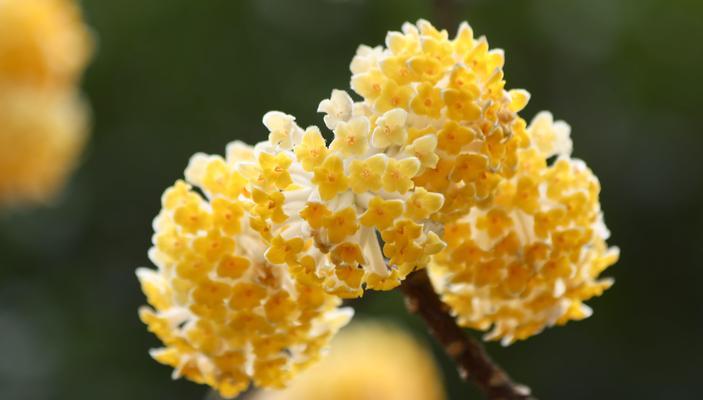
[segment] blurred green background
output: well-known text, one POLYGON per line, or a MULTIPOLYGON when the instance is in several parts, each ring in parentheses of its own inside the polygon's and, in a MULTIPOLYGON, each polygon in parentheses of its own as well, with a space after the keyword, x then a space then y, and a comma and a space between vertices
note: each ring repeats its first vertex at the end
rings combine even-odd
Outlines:
MULTIPOLYGON (((190 155, 197 151, 222 153, 226 143, 237 138, 252 143, 266 137, 260 116, 273 108, 297 115, 300 125, 323 124, 316 105, 335 88, 348 88, 348 64, 358 44, 382 45, 386 31, 399 29, 402 22, 438 16, 431 0, 247 1, 205 0, 84 0, 85 16, 98 35, 99 49, 83 84, 96 114, 94 132, 80 168, 58 202, 49 208, 5 211, 0 215, 0 399, 203 399, 207 389, 183 380, 171 382, 170 369, 149 359, 147 350, 158 344, 137 318, 137 309, 144 301, 133 272, 136 267, 150 265, 146 255, 162 189, 180 177, 190 155)), ((477 34, 487 36, 491 45, 506 50, 508 87, 528 89, 534 96, 523 114, 527 119, 545 108, 572 125, 576 156, 586 160, 602 181, 602 202, 613 243, 622 249, 622 260, 606 274, 616 277, 616 284, 605 296, 590 302, 595 316, 505 348, 489 343, 489 350, 518 381, 528 383, 542 399, 699 398, 703 356, 703 172, 701 108, 703 49, 703 2, 696 0, 473 0, 448 2, 452 35, 459 20, 468 20, 477 34)), ((352 303, 360 315, 393 319, 426 339, 424 327, 414 318, 406 315, 398 293, 380 293, 352 303)), ((450 399, 478 398, 473 390, 460 383, 452 366, 439 351, 450 399)))

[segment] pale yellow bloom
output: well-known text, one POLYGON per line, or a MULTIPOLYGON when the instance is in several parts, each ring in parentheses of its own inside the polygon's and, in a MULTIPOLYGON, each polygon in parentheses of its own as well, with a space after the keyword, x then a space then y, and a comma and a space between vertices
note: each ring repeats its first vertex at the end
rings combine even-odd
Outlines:
POLYGON ((406 126, 407 116, 407 112, 400 108, 393 109, 380 116, 376 122, 376 128, 374 129, 371 142, 374 147, 379 148, 385 148, 394 145, 401 145, 405 144, 407 133, 406 126))
POLYGON ((348 122, 343 122, 338 124, 335 131, 335 138, 330 145, 330 149, 338 151, 346 156, 359 156, 365 153, 369 145, 370 125, 369 120, 365 117, 359 116, 352 119, 348 122))
POLYGON ((340 333, 333 342, 330 354, 319 363, 294 379, 287 389, 279 391, 264 391, 254 394, 251 400, 422 400, 441 400, 445 398, 440 372, 431 354, 414 339, 402 331, 392 326, 362 322, 351 326, 340 333))
POLYGON ((269 141, 274 145, 278 146, 282 149, 287 150, 292 147, 292 143, 298 140, 303 133, 301 129, 295 123, 295 117, 278 111, 270 111, 264 115, 263 122, 269 131, 269 141))
POLYGON ((334 89, 331 94, 330 98, 322 101, 319 105, 317 111, 325 113, 324 121, 326 126, 330 129, 334 130, 340 122, 346 122, 351 118, 352 114, 353 101, 347 92, 340 90, 334 89))

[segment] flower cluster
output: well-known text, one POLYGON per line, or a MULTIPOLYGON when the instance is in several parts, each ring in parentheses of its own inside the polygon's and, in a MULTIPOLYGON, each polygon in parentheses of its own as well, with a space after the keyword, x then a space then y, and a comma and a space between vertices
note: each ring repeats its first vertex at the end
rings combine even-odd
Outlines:
POLYGON ((435 257, 429 269, 437 290, 451 307, 461 325, 482 330, 493 328, 486 339, 500 339, 506 344, 537 334, 546 327, 588 317, 592 310, 582 302, 600 294, 613 284, 610 278, 598 279, 600 273, 618 259, 618 249, 607 247, 605 240, 610 235, 604 224, 598 200, 600 187, 597 179, 582 161, 570 158, 571 144, 568 125, 560 121, 554 122, 550 113, 543 112, 537 115, 528 128, 528 135, 533 145, 518 152, 518 173, 512 178, 500 182, 491 203, 473 209, 463 217, 445 227, 446 249, 435 257), (551 164, 546 161, 552 157, 557 158, 551 164))
POLYGON ((72 168, 85 140, 87 132, 87 109, 77 90, 77 82, 91 52, 92 44, 90 35, 82 21, 79 9, 72 0, 6 0, 0 2, 0 203, 45 201, 58 190, 72 168))
MULTIPOLYGON (((331 293, 344 297, 359 297, 365 289, 387 290, 396 287, 408 273, 427 264, 431 256, 443 249, 440 224, 465 214, 476 204, 489 199, 498 182, 514 174, 520 133, 526 124, 516 114, 526 103, 529 96, 522 90, 504 91, 502 67, 504 59, 501 50, 490 50, 484 38, 476 40, 468 24, 462 24, 455 39, 449 41, 446 31, 438 31, 424 20, 416 25, 405 24, 402 32, 390 32, 386 38, 387 48, 361 46, 351 64, 351 86, 363 99, 355 103, 347 92, 336 90, 317 109, 324 114, 325 126, 333 132, 333 140, 327 145, 319 128, 312 126, 304 130, 297 125, 294 117, 278 112, 270 112, 263 119, 270 132, 268 144, 285 164, 279 164, 287 179, 277 189, 293 182, 298 186, 284 197, 287 236, 311 236, 315 238, 313 247, 296 255, 293 264, 306 257, 315 259, 311 273, 331 293)), ((252 170, 252 180, 263 174, 252 170)))
POLYGON ((286 389, 278 391, 263 391, 255 394, 251 400, 348 400, 371 399, 396 400, 441 400, 446 398, 442 386, 441 376, 432 355, 427 351, 413 338, 398 328, 377 323, 363 322, 353 324, 340 333, 332 343, 330 354, 318 364, 296 377, 286 389))
POLYGON ((318 357, 336 331, 350 320, 350 311, 339 307, 342 299, 362 296, 365 290, 393 290, 411 271, 427 267, 437 291, 463 326, 484 330, 494 327, 487 337, 508 343, 537 333, 545 327, 588 316, 590 311, 582 302, 605 290, 612 282, 597 276, 617 259, 617 250, 608 248, 598 199, 599 183, 582 161, 572 159, 568 126, 543 112, 529 126, 518 114, 530 97, 524 90, 505 90, 502 68, 505 59, 501 50, 490 50, 485 38, 475 38, 470 27, 463 23, 454 39, 423 20, 387 35, 385 48, 361 46, 351 64, 351 88, 362 98, 356 102, 346 91, 336 90, 318 105, 333 139, 328 144, 322 130, 314 125, 303 129, 293 116, 273 110, 262 117, 269 138, 251 147, 238 142, 230 143, 225 157, 195 154, 185 172, 186 182, 178 182, 163 195, 163 208, 155 222, 154 246, 150 254, 159 271, 140 269, 138 275, 152 307, 141 309, 142 318, 167 346, 152 353, 158 361, 176 367, 175 374, 216 387, 224 396, 234 396, 253 382, 260 387, 279 387, 318 357))
POLYGON ((326 293, 319 285, 292 276, 285 264, 296 251, 311 247, 312 239, 285 239, 271 235, 273 226, 282 222, 282 193, 275 196, 268 189, 284 183, 286 178, 273 179, 270 174, 276 174, 275 157, 234 142, 229 148, 227 159, 195 155, 185 173, 190 184, 180 180, 163 194, 161 211, 154 222, 154 246, 148 254, 159 270, 139 269, 137 273, 151 306, 140 309, 141 318, 164 343, 164 348, 153 350, 151 354, 157 361, 175 367, 174 377, 182 376, 215 387, 224 397, 233 397, 248 387, 251 382, 263 387, 281 387, 297 372, 316 360, 335 332, 350 320, 351 310, 337 308, 342 300, 326 293), (244 174, 257 158, 268 168, 266 179, 258 182, 248 181, 244 174))

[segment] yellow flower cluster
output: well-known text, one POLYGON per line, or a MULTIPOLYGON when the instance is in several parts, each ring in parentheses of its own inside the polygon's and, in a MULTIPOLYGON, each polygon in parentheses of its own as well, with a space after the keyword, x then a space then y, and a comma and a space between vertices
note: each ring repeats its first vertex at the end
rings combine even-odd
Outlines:
POLYGON ((0 203, 45 201, 60 188, 66 176, 72 169, 85 140, 87 132, 87 108, 77 91, 77 83, 91 53, 92 43, 90 35, 82 21, 80 11, 72 0, 0 0, 0 203))
POLYGON ((312 245, 312 239, 272 237, 273 227, 282 223, 282 194, 273 188, 287 185, 288 174, 278 169, 285 159, 257 151, 238 142, 228 146, 227 160, 216 156, 195 155, 186 171, 188 182, 179 181, 165 192, 162 199, 162 210, 154 222, 153 246, 149 254, 158 270, 140 268, 137 273, 150 306, 140 309, 140 317, 164 344, 164 348, 153 350, 151 354, 157 361, 175 367, 174 377, 180 376, 215 387, 224 397, 234 397, 253 383, 261 387, 281 387, 296 373, 315 361, 336 331, 351 319, 351 310, 337 308, 342 300, 325 292, 320 286, 291 275, 285 264, 295 252, 312 245), (260 168, 263 175, 257 182, 245 179, 245 170, 260 168))
POLYGON ((380 400, 440 400, 445 399, 440 373, 431 355, 412 338, 402 331, 394 327, 366 322, 353 325, 341 332, 333 342, 330 354, 318 364, 294 379, 289 387, 280 391, 263 391, 252 396, 252 400, 380 400))
MULTIPOLYGON (((485 38, 475 39, 468 25, 463 23, 456 38, 449 40, 446 31, 439 31, 423 20, 416 25, 405 24, 402 32, 390 32, 387 37, 387 49, 361 46, 352 62, 352 87, 364 99, 355 103, 347 92, 336 90, 318 106, 318 111, 325 113, 325 125, 334 133, 334 139, 327 145, 319 128, 313 126, 304 130, 296 125, 294 117, 278 112, 267 113, 263 121, 270 131, 269 144, 286 163, 277 165, 282 170, 290 169, 296 189, 286 196, 286 223, 296 226, 295 235, 310 235, 315 238, 314 248, 290 256, 289 265, 311 256, 314 261, 309 268, 297 269, 319 280, 328 292, 344 297, 360 297, 365 289, 387 290, 396 287, 408 273, 427 264, 430 258, 444 247, 437 225, 464 215, 476 204, 489 199, 498 182, 514 173, 519 138, 526 124, 515 114, 526 104, 529 95, 523 90, 505 91, 502 71, 503 55, 500 50, 489 50, 485 38)), ((292 181, 286 176, 277 189, 282 190, 292 181)))
POLYGON ((445 226, 446 249, 435 257, 429 269, 437 290, 451 307, 461 325, 482 330, 493 329, 486 335, 486 339, 500 339, 506 344, 537 334, 546 327, 588 317, 592 310, 582 302, 600 294, 613 283, 610 278, 598 279, 601 272, 618 260, 618 249, 607 247, 605 240, 610 235, 604 224, 598 200, 600 187, 597 179, 582 161, 570 158, 571 146, 568 125, 560 121, 554 123, 551 114, 545 112, 537 115, 528 129, 528 135, 533 145, 518 152, 518 172, 513 178, 501 181, 490 204, 474 208, 466 216, 445 226), (557 157, 551 165, 546 161, 551 157, 557 157))
MULTIPOLYGON (((549 326, 588 316, 591 310, 582 303, 609 287, 613 281, 598 276, 617 259, 617 249, 606 247, 607 233, 600 210, 598 181, 582 161, 572 159, 568 125, 542 112, 529 127, 518 114, 530 97, 524 90, 504 90, 502 51, 489 49, 485 38, 476 38, 464 22, 453 40, 423 20, 387 35, 386 48, 361 46, 351 64, 351 86, 363 99, 355 102, 346 91, 336 90, 318 105, 326 126, 334 135, 329 145, 318 127, 300 128, 294 117, 274 110, 263 116, 269 139, 252 147, 233 141, 224 157, 195 154, 185 172, 186 182, 179 181, 163 195, 163 207, 154 224, 155 233, 150 257, 159 270, 139 269, 138 275, 152 308, 142 308, 140 317, 167 346, 151 353, 158 361, 175 367, 174 374, 216 387, 226 398, 238 394, 252 382, 261 387, 280 387, 316 359, 335 333, 350 320, 351 310, 339 308, 342 298, 360 297, 366 289, 391 290, 415 269, 428 267, 435 288, 463 326, 491 331, 486 337, 509 343, 535 334, 549 326)), ((355 362, 343 366, 325 366, 284 398, 344 398, 342 394, 326 395, 320 383, 359 378, 355 362)), ((374 365, 373 384, 389 390, 414 383, 374 365)), ((440 391, 413 389, 396 398, 440 398, 440 391)), ((345 380, 348 394, 367 389, 345 380)), ((354 351, 343 360, 359 355, 359 366, 370 361, 354 351)), ((376 349, 366 342, 363 349, 376 349)))
POLYGON ((405 23, 401 32, 390 32, 386 38, 386 48, 361 46, 351 64, 351 86, 364 100, 357 108, 370 111, 366 113, 374 127, 371 139, 372 153, 383 152, 395 157, 413 157, 418 159, 420 166, 411 177, 415 186, 444 196, 443 207, 435 213, 429 213, 430 219, 445 222, 465 213, 478 202, 488 199, 500 178, 512 176, 516 163, 517 137, 524 133, 525 122, 516 115, 528 103, 529 95, 525 90, 506 90, 503 77, 504 53, 498 49, 490 50, 485 37, 476 39, 468 23, 461 23, 455 39, 449 40, 446 30, 438 31, 428 21, 421 20, 415 25, 405 23))

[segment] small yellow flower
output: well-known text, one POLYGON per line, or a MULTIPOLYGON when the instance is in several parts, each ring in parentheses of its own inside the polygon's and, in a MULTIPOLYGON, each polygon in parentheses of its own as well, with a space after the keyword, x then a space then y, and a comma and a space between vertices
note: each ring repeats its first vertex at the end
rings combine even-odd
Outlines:
POLYGON ((521 89, 513 89, 508 92, 511 99, 510 110, 514 112, 518 112, 522 110, 527 104, 529 102, 530 96, 529 92, 521 89))
POLYGON ((454 47, 454 51, 458 54, 466 54, 473 48, 474 44, 474 34, 473 30, 467 22, 462 21, 459 26, 456 36, 452 43, 454 47))
POLYGON ((471 128, 460 125, 454 121, 450 121, 441 129, 438 135, 438 148, 450 154, 456 155, 461 151, 462 147, 472 142, 476 136, 474 132, 471 128))
POLYGON ((383 60, 380 66, 384 74, 393 80, 399 85, 406 85, 410 83, 415 79, 414 73, 407 64, 406 57, 392 56, 383 60))
POLYGON ((417 87, 417 94, 413 99, 411 103, 411 107, 414 112, 420 115, 426 115, 434 118, 438 118, 444 105, 442 98, 440 89, 439 89, 428 83, 424 82, 417 87))
MULTIPOLYGON (((384 243, 383 253, 390 259, 391 264, 399 266, 410 266, 411 269, 423 256, 423 249, 419 245, 412 241, 405 241, 391 242, 384 243)), ((409 270, 405 273, 411 272, 409 270)))
POLYGON ((292 160, 283 152, 276 154, 275 156, 265 152, 259 154, 259 162, 262 172, 263 180, 270 184, 274 184, 279 189, 286 189, 292 182, 288 169, 292 162, 292 160))
POLYGON ((343 298, 355 298, 360 297, 363 293, 361 286, 365 274, 363 268, 361 268, 350 266, 343 265, 335 267, 334 274, 338 282, 340 282, 344 285, 331 288, 331 293, 343 298))
POLYGON ((324 122, 329 129, 335 129, 339 123, 346 122, 351 118, 353 102, 351 98, 347 92, 340 90, 334 89, 329 99, 323 100, 319 105, 317 111, 325 113, 324 122))
POLYGON ((400 86, 392 80, 386 80, 383 85, 381 92, 375 102, 376 109, 380 112, 385 112, 395 108, 405 108, 408 106, 410 99, 414 92, 412 88, 408 86, 400 86))
POLYGON ((295 154, 305 170, 311 172, 313 171, 314 167, 320 165, 328 155, 329 151, 326 146, 325 141, 318 128, 313 126, 306 129, 300 144, 295 147, 295 154))
POLYGON ((295 124, 295 117, 278 111, 270 111, 263 116, 263 123, 269 131, 269 141, 272 145, 277 146, 283 149, 290 149, 295 142, 297 142, 302 133, 300 128, 295 124))
POLYGON ((548 112, 540 112, 535 117, 530 125, 531 129, 531 139, 544 157, 549 157, 556 154, 562 154, 567 155, 571 154, 572 148, 572 143, 570 137, 570 128, 568 124, 562 121, 554 121, 552 114, 548 112))
POLYGON ((366 263, 365 262, 360 246, 354 243, 347 242, 336 245, 331 254, 332 260, 336 265, 343 265, 355 267, 358 265, 366 263))
POLYGON ((428 168, 421 174, 415 177, 414 180, 417 186, 421 186, 433 192, 445 192, 450 183, 449 176, 450 175, 454 165, 453 161, 447 159, 441 158, 434 168, 428 168))
POLYGON ((451 72, 449 80, 449 87, 458 91, 467 93, 472 98, 477 98, 480 94, 480 90, 476 83, 477 79, 474 73, 472 73, 465 65, 456 65, 451 72))
POLYGON ((415 139, 410 145, 406 146, 405 151, 406 154, 416 157, 421 162, 421 167, 428 168, 435 168, 439 160, 439 157, 435 151, 437 147, 437 136, 430 134, 415 139))
POLYGON ((335 137, 330 146, 330 150, 335 150, 346 156, 363 155, 366 151, 368 147, 369 139, 368 141, 370 126, 368 119, 364 117, 354 117, 348 122, 339 123, 335 131, 335 137))
POLYGON ((404 144, 407 136, 405 125, 407 117, 407 111, 397 108, 386 112, 376 120, 376 127, 373 132, 371 142, 374 147, 381 149, 394 145, 400 145, 404 144))
POLYGON ((252 199, 256 205, 255 210, 258 215, 264 218, 269 218, 274 222, 278 223, 283 222, 287 219, 287 217, 283 210, 283 204, 285 200, 285 196, 280 192, 276 191, 277 192, 267 193, 258 189, 254 189, 252 192, 252 199))
POLYGON ((231 201, 224 197, 217 197, 212 201, 213 217, 214 222, 225 234, 232 235, 239 233, 242 229, 241 224, 241 219, 244 214, 243 208, 239 203, 231 201))
POLYGON ((356 219, 357 217, 355 211, 349 207, 331 214, 324 219, 323 225, 327 230, 330 242, 335 243, 339 243, 347 237, 354 234, 358 230, 359 226, 356 219))
POLYGON ((391 31, 387 33, 385 40, 386 45, 392 54, 406 57, 415 53, 419 50, 420 46, 417 35, 404 34, 400 32, 391 31))
POLYGON ((419 80, 426 83, 435 84, 442 76, 444 71, 440 63, 436 60, 430 57, 424 56, 415 56, 410 59, 409 62, 411 69, 419 76, 419 80))
POLYGON ((376 69, 365 73, 356 74, 352 77, 351 84, 352 89, 369 100, 377 100, 382 94, 385 84, 389 80, 381 71, 376 69))
POLYGON ((265 256, 268 261, 273 264, 281 264, 286 263, 289 265, 296 264, 298 255, 303 250, 304 244, 303 239, 298 237, 286 240, 279 235, 273 238, 271 245, 266 252, 265 256))
POLYGON ((402 243, 414 241, 414 240, 419 238, 422 232, 422 226, 409 219, 402 219, 396 221, 393 226, 383 231, 382 232, 382 237, 385 242, 395 242, 402 243))
POLYGON ((417 173, 420 167, 420 163, 418 159, 414 157, 409 157, 399 160, 389 158, 385 172, 383 176, 383 189, 387 192, 397 192, 404 194, 414 186, 412 179, 417 173))
POLYGON ((451 43, 447 40, 446 36, 438 36, 436 37, 427 37, 422 42, 422 49, 425 55, 434 60, 444 68, 454 63, 452 56, 453 50, 451 43))
POLYGON ((210 231, 207 236, 203 236, 196 238, 193 242, 193 246, 194 250, 203 255, 209 261, 217 260, 223 255, 231 252, 234 248, 234 241, 228 237, 224 237, 218 231, 210 231))
POLYGON ((202 208, 198 202, 190 202, 177 208, 174 213, 174 221, 187 232, 194 232, 202 229, 206 229, 212 224, 212 217, 202 208))
POLYGON ((481 114, 481 108, 475 103, 475 99, 472 95, 465 91, 461 91, 454 89, 446 89, 443 93, 443 99, 447 106, 448 116, 453 119, 459 121, 473 121, 479 118, 481 114))
POLYGON ((512 219, 502 210, 496 209, 492 209, 484 216, 477 219, 476 226, 478 229, 487 231, 490 237, 494 238, 503 235, 508 228, 512 227, 513 223, 512 219))
POLYGON ((377 154, 364 160, 354 160, 350 163, 349 170, 349 185, 353 192, 357 193, 361 193, 369 191, 379 191, 382 186, 382 177, 386 167, 387 161, 387 157, 381 154, 377 154))
POLYGON ((217 266, 217 272, 220 276, 232 279, 237 279, 243 275, 249 268, 251 264, 250 260, 248 258, 237 256, 225 255, 217 266))
POLYGON ((488 167, 488 161, 486 157, 480 154, 474 153, 470 153, 466 154, 462 154, 458 156, 456 162, 451 178, 454 182, 463 181, 466 183, 474 182, 480 178, 486 171, 488 167))
POLYGON ((438 253, 446 248, 446 244, 437 234, 433 232, 429 232, 427 235, 427 239, 423 246, 423 252, 427 255, 433 255, 438 253))
POLYGON ((360 223, 366 226, 373 226, 382 231, 393 224, 393 221, 403 213, 403 203, 399 200, 385 200, 378 196, 376 196, 370 200, 368 208, 365 213, 361 216, 360 223))
POLYGON ((337 155, 329 155, 320 166, 314 168, 314 176, 312 180, 313 184, 318 185, 319 192, 323 200, 329 200, 333 198, 339 193, 348 190, 348 181, 344 172, 342 160, 337 155))
POLYGON ((324 204, 316 202, 308 202, 303 210, 299 214, 302 218, 306 220, 310 227, 314 229, 318 229, 322 228, 325 220, 328 217, 332 214, 331 212, 324 204))
POLYGON ((407 201, 405 215, 414 220, 420 220, 425 219, 439 210, 443 206, 444 197, 438 193, 432 193, 423 188, 417 188, 407 201))

